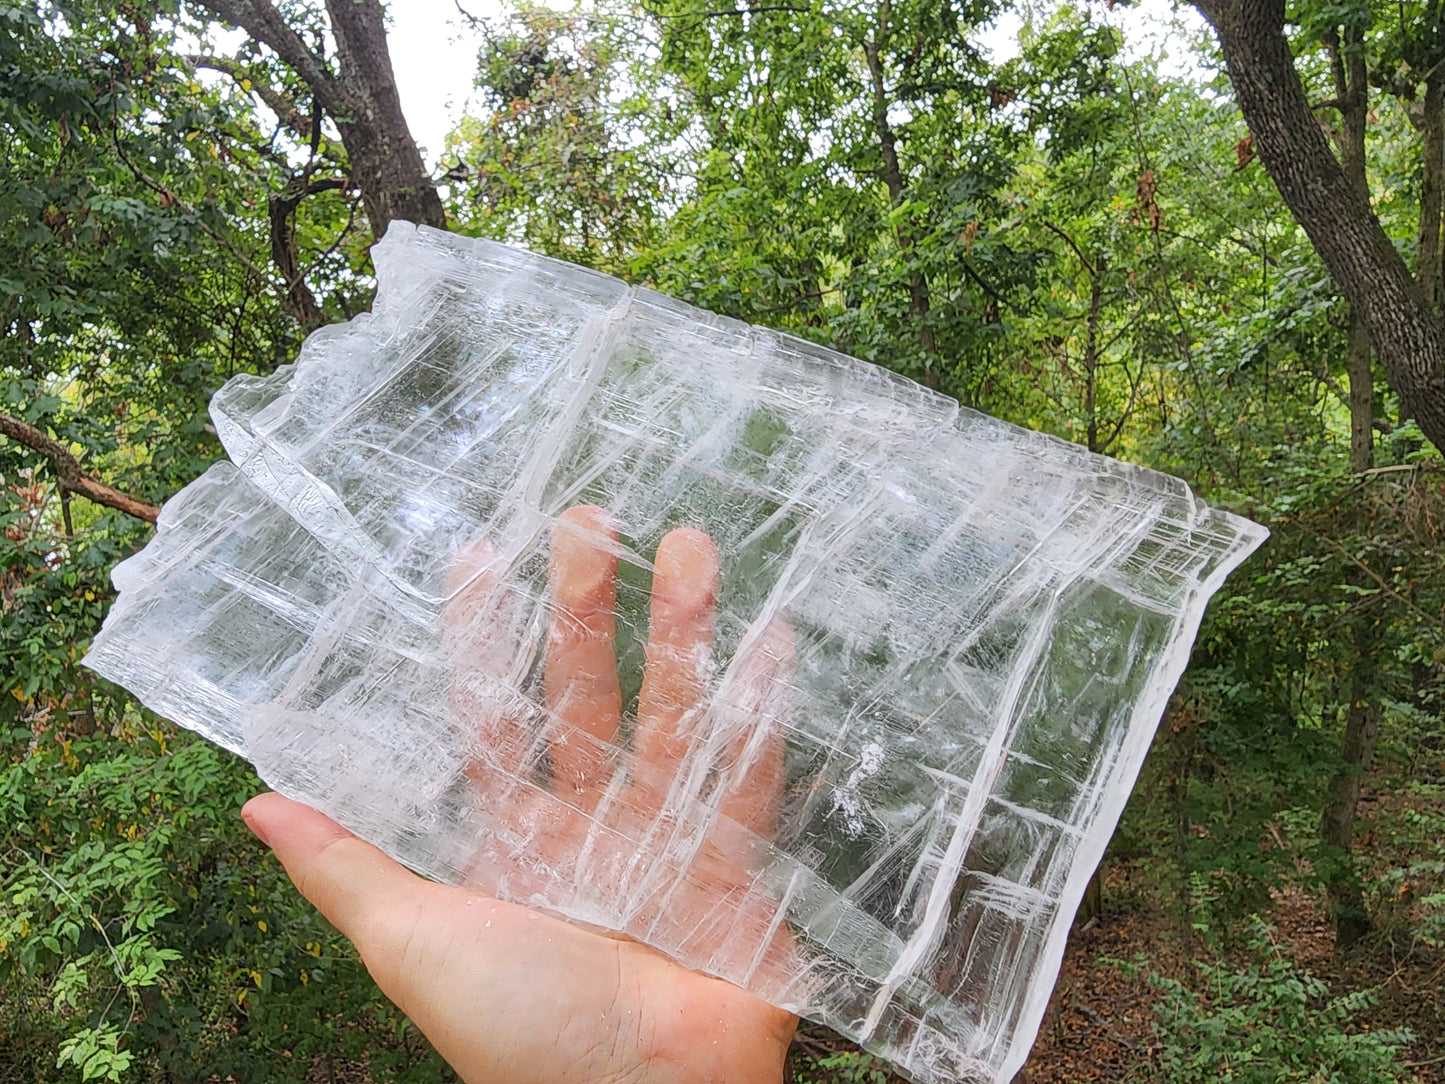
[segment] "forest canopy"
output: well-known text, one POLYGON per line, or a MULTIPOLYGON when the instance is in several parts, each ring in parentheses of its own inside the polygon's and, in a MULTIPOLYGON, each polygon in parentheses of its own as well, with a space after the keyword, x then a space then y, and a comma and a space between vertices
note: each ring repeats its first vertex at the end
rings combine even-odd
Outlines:
MULTIPOLYGON (((387 48, 388 14, 380 0, 141 0, 119 3, 0 0, 0 1022, 0 1080, 452 1079, 418 1033, 383 1000, 348 946, 291 888, 235 814, 260 784, 246 764, 191 737, 78 665, 113 596, 108 572, 149 538, 160 505, 222 455, 205 404, 226 378, 285 365, 311 330, 364 312, 374 287, 367 249, 395 218, 501 240, 609 272, 728 316, 785 330, 879 364, 995 416, 1182 477, 1209 502, 1260 520, 1274 536, 1218 596, 1085 908, 1029 1080, 1164 1080, 1362 1081, 1445 1078, 1445 293, 1445 9, 1418 3, 1197 0, 1210 33, 1172 43, 1172 62, 1125 39, 1113 3, 893 0, 732 5, 718 0, 591 0, 571 9, 526 4, 477 20, 476 95, 433 171, 408 128, 387 48), (1003 17, 1019 20, 1017 55, 996 61, 980 36, 1003 17)), ((796 1080, 862 1081, 883 1070, 823 1032, 805 1030, 793 1049, 796 1080)))

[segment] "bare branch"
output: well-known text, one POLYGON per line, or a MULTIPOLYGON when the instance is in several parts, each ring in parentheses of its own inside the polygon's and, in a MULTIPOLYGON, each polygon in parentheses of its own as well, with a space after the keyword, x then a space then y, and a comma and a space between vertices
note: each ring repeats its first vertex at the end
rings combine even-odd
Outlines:
POLYGON ((349 178, 336 177, 309 181, 299 178, 281 194, 270 197, 268 210, 273 260, 286 281, 287 301, 293 315, 308 333, 325 323, 325 316, 305 281, 291 220, 296 209, 308 196, 327 191, 345 190, 354 187, 349 178))
POLYGON ((681 19, 705 19, 779 12, 806 14, 811 13, 812 9, 793 5, 766 5, 756 7, 719 10, 690 13, 660 14, 654 17, 660 20, 681 19))
POLYGON ((476 16, 462 6, 461 0, 454 0, 455 6, 459 15, 463 17, 473 29, 479 30, 486 34, 488 29, 487 20, 483 17, 476 16))
POLYGON ((63 491, 76 493, 94 502, 155 524, 160 511, 159 507, 129 496, 103 483, 84 472, 78 460, 64 445, 34 426, 8 414, 0 413, 0 434, 25 446, 45 457, 49 461, 63 491))

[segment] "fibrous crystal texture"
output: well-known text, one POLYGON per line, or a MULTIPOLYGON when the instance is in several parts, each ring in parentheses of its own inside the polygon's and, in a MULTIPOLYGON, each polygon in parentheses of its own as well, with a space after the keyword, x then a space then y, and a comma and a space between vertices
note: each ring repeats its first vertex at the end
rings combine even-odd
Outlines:
POLYGON ((600 274, 499 246, 396 223, 375 252, 380 288, 374 313, 311 335, 294 367, 228 382, 211 406, 229 457, 168 502, 152 544, 115 570, 119 598, 86 661, 164 715, 251 759, 271 787, 317 807, 420 872, 625 934, 861 1041, 920 1082, 1008 1080, 1023 1061, 1043 1014, 1073 912, 1121 811, 1212 591, 1265 536, 1257 525, 1203 507, 1182 483, 980 415, 877 368, 796 339, 708 314, 600 274))

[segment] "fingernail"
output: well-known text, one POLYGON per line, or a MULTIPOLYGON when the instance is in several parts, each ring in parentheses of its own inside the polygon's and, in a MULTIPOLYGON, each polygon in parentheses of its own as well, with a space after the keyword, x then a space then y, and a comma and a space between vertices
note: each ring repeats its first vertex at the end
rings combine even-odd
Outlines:
POLYGON ((709 615, 715 603, 719 585, 719 567, 717 546, 704 532, 693 528, 679 528, 667 533, 657 551, 653 593, 654 607, 661 607, 671 618, 691 618, 709 615))
POLYGON ((268 847, 272 846, 266 835, 259 827, 253 814, 249 812, 252 799, 241 809, 241 816, 248 829, 264 844, 268 847))
POLYGON ((615 604, 616 580, 618 558, 614 548, 618 532, 605 509, 589 506, 578 506, 563 514, 553 533, 549 576, 556 604, 582 618, 597 611, 610 611, 615 604))

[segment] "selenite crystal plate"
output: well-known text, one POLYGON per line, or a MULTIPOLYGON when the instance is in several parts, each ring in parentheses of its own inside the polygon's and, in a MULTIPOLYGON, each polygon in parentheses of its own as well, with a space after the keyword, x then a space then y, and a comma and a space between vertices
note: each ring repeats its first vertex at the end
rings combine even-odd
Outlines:
POLYGON ((86 662, 161 714, 250 759, 270 786, 318 808, 422 873, 622 933, 859 1040, 920 1082, 1008 1080, 1024 1061, 1048 1000, 1075 907, 1117 821, 1212 592, 1266 535, 1256 524, 1203 507, 1183 483, 984 416, 878 368, 794 338, 718 317, 586 269, 399 222, 374 251, 380 286, 374 313, 311 335, 294 367, 228 382, 211 406, 229 456, 165 505, 155 540, 114 572, 120 595, 86 662), (615 667, 612 719, 584 718, 565 666, 615 667), (650 586, 708 567, 697 598, 661 597, 648 646, 650 586), (665 620, 693 630, 671 647, 657 630, 665 620), (646 658, 674 675, 642 689, 646 658))

